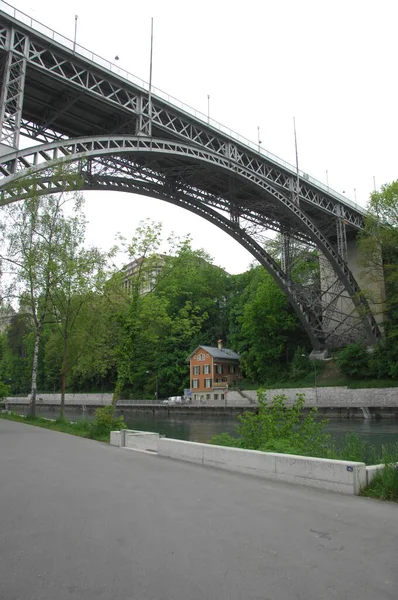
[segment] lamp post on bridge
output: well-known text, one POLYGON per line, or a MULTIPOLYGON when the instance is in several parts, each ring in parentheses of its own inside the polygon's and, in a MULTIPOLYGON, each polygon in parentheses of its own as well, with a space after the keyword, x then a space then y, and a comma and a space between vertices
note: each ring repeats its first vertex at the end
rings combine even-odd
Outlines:
POLYGON ((75 15, 75 20, 74 37, 73 48, 73 52, 75 52, 76 48, 77 31, 77 27, 78 15, 75 15))

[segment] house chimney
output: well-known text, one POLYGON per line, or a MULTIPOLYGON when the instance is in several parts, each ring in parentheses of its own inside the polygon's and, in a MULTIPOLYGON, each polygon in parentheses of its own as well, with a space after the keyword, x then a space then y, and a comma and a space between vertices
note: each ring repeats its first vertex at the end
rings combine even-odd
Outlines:
POLYGON ((222 339, 219 339, 218 342, 218 349, 221 350, 223 349, 222 339))

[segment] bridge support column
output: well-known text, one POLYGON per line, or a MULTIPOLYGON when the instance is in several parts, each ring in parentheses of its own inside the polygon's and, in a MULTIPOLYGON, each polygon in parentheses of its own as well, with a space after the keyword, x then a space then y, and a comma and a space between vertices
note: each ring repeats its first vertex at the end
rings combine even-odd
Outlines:
MULTIPOLYGON (((329 348, 337 348, 356 341, 361 341, 370 344, 362 325, 360 316, 355 306, 352 298, 348 293, 327 259, 321 254, 319 258, 320 264, 322 322, 325 335, 325 346, 329 348)), ((350 270, 366 298, 370 310, 373 314, 378 325, 382 329, 384 317, 384 306, 385 298, 384 277, 382 271, 376 267, 370 272, 366 266, 361 264, 361 255, 356 240, 346 240, 345 251, 345 259, 350 270)))
POLYGON ((2 69, 2 79, 0 99, 0 153, 4 154, 4 147, 18 149, 21 123, 28 49, 29 45, 29 40, 27 36, 12 29, 8 29, 7 47, 8 51, 2 69))

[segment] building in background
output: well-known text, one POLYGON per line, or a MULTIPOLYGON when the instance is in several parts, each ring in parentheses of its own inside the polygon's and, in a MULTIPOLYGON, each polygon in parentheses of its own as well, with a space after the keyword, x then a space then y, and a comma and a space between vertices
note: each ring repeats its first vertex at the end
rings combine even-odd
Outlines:
POLYGON ((151 292, 156 285, 159 276, 164 268, 167 256, 160 254, 156 254, 148 257, 141 257, 125 265, 122 270, 123 276, 123 286, 126 292, 130 293, 134 290, 134 285, 138 285, 140 294, 146 294, 151 292))
POLYGON ((211 401, 224 400, 229 386, 237 384, 242 378, 239 354, 228 348, 223 348, 222 340, 218 340, 218 347, 203 346, 199 346, 190 354, 188 358, 190 365, 190 384, 191 397, 193 401, 211 401))

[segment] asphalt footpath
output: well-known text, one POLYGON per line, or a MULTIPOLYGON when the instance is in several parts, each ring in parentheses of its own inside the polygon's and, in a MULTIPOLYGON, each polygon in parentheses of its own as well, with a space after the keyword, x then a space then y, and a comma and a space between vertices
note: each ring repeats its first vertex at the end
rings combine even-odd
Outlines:
POLYGON ((398 600, 398 505, 263 480, 113 447, 96 442, 0 419, 0 600, 171 600, 398 600))

